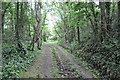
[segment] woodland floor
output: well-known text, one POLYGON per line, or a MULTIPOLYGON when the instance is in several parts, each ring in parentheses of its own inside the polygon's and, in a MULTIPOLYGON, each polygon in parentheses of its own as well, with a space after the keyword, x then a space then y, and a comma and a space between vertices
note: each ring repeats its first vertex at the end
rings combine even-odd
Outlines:
POLYGON ((88 71, 81 66, 77 64, 77 63, 73 57, 74 56, 72 56, 61 48, 61 47, 55 44, 44 44, 42 47, 42 53, 37 55, 36 59, 34 61, 31 66, 28 70, 27 73, 26 71, 22 77, 25 78, 54 78, 55 76, 54 77, 52 73, 54 72, 53 70, 53 66, 57 68, 58 68, 58 69, 57 73, 54 74, 58 74, 60 75, 55 77, 63 77, 64 75, 64 78, 76 77, 85 78, 93 78, 95 77, 92 72, 88 71), (59 56, 59 59, 56 58, 56 60, 54 54, 53 55, 52 51, 54 48, 58 54, 57 56, 59 56), (56 63, 58 67, 55 66, 56 63), (62 64, 57 63, 59 62, 62 64), (77 75, 79 76, 76 76, 77 75))

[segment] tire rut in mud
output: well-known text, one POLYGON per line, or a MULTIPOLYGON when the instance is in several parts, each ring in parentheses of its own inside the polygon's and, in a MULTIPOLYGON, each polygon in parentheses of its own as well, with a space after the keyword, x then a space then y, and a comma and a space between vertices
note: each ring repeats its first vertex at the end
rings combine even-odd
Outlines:
POLYGON ((73 65, 74 64, 70 64, 72 63, 67 59, 66 58, 66 57, 61 55, 57 52, 55 47, 51 46, 52 54, 53 52, 53 57, 55 58, 59 72, 57 73, 61 76, 58 77, 67 78, 73 78, 77 77, 78 78, 82 78, 81 74, 80 74, 79 70, 76 69, 73 65))

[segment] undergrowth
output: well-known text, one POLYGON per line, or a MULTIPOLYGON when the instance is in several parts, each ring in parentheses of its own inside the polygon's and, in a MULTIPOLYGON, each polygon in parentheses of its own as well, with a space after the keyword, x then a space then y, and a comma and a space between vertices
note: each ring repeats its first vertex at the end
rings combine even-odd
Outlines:
POLYGON ((2 77, 3 79, 10 78, 19 78, 20 77, 19 74, 20 72, 24 71, 28 70, 27 69, 33 61, 37 53, 37 51, 29 51, 27 50, 25 45, 23 45, 24 47, 20 49, 14 45, 15 46, 11 46, 5 47, 2 49, 2 54, 3 58, 2 59, 3 63, 2 67, 3 65, 2 72, 2 77))
MULTIPOLYGON (((70 53, 74 54, 74 55, 82 60, 82 61, 87 62, 88 65, 85 66, 88 66, 89 69, 94 72, 100 77, 105 78, 119 78, 120 76, 120 44, 119 44, 117 39, 113 38, 105 40, 101 43, 96 41, 96 42, 93 40, 91 40, 87 42, 83 42, 79 45, 76 43, 77 44, 71 43, 71 46, 72 44, 71 49, 69 45, 61 44, 63 45, 59 44, 64 48, 67 49, 70 53), (72 45, 73 44, 75 45, 72 45)), ((80 62, 79 60, 78 62, 80 62)))

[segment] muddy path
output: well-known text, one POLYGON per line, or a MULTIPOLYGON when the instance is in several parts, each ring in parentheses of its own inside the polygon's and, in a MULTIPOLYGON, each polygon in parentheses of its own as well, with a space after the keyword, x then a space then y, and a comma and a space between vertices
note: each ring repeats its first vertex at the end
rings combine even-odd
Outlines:
POLYGON ((37 55, 36 59, 35 60, 31 66, 28 70, 27 73, 26 71, 23 77, 26 78, 52 78, 51 72, 52 74, 51 70, 52 64, 51 65, 52 59, 52 54, 48 44, 44 44, 42 47, 42 53, 37 55))
POLYGON ((65 52, 61 47, 55 44, 44 44, 42 47, 42 53, 37 55, 36 59, 35 60, 32 64, 30 68, 29 68, 27 72, 25 72, 23 78, 53 78, 55 77, 51 74, 53 73, 52 68, 54 66, 53 63, 57 63, 58 64, 57 66, 59 67, 56 67, 60 69, 58 69, 59 71, 59 72, 55 74, 59 74, 62 75, 58 77, 67 78, 72 78, 76 77, 81 78, 95 78, 95 76, 90 72, 86 70, 82 67, 78 65, 76 61, 74 60, 73 56, 69 55, 69 53, 65 52), (52 51, 54 48, 56 52, 56 55, 59 57, 56 57, 56 59, 52 59, 54 58, 55 58, 55 57, 52 51), (55 60, 57 61, 54 61, 55 60), (59 64, 58 63, 59 61, 59 64))
MULTIPOLYGON (((80 72, 80 76, 79 74, 78 77, 83 78, 95 78, 96 76, 92 74, 94 73, 91 72, 86 70, 82 67, 78 65, 76 61, 74 60, 73 56, 72 56, 68 53, 64 51, 61 47, 55 44, 52 44, 52 47, 56 48, 56 50, 59 54, 59 56, 60 56, 63 63, 64 63, 64 67, 65 65, 66 67, 69 62, 76 70, 80 72)), ((69 75, 68 77, 70 77, 69 75)), ((68 71, 68 73, 69 73, 69 72, 68 71)))

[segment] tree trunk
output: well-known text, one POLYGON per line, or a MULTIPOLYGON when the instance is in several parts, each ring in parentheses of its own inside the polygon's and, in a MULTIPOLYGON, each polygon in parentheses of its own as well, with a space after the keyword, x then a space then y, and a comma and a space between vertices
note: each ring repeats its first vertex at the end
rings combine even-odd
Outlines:
POLYGON ((90 14, 86 6, 85 9, 85 13, 87 16, 87 17, 89 20, 91 24, 93 32, 94 38, 95 40, 96 38, 96 31, 95 27, 94 22, 90 16, 90 14))
POLYGON ((4 17, 5 13, 3 13, 2 16, 2 34, 4 34, 4 17))
POLYGON ((34 26, 34 36, 32 41, 31 42, 32 46, 33 45, 32 49, 34 49, 34 43, 37 42, 37 48, 40 49, 41 49, 42 43, 42 30, 40 22, 41 22, 41 16, 42 18, 41 13, 41 2, 35 2, 35 4, 36 16, 37 26, 34 26))
POLYGON ((29 30, 28 31, 29 37, 31 37, 30 28, 30 24, 29 26, 29 30))
POLYGON ((117 25, 118 36, 119 44, 120 42, 120 0, 118 3, 118 27, 117 25))
POLYGON ((110 2, 106 2, 106 23, 107 25, 106 26, 109 33, 111 30, 110 17, 110 2))
POLYGON ((34 49, 34 45, 36 38, 36 34, 34 32, 33 38, 30 44, 30 48, 31 46, 33 51, 34 49))
POLYGON ((80 44, 80 32, 79 27, 77 27, 77 31, 78 39, 78 44, 80 44))
POLYGON ((19 20, 20 24, 19 22, 20 32, 20 36, 23 41, 24 39, 25 38, 23 34, 24 34, 24 25, 23 18, 24 20, 23 15, 24 15, 23 8, 24 7, 22 1, 20 4, 20 22, 19 20))
POLYGON ((104 2, 100 2, 101 15, 101 25, 100 36, 100 40, 102 43, 105 38, 106 36, 106 30, 105 21, 106 23, 105 18, 105 11, 104 2))
POLYGON ((93 29, 94 32, 94 36, 96 40, 98 32, 97 19, 97 15, 96 15, 93 2, 91 4, 92 7, 91 10, 93 14, 94 18, 94 28, 93 26, 94 30, 93 29))
POLYGON ((42 43, 42 37, 41 39, 42 35, 42 27, 40 23, 41 21, 41 16, 42 18, 41 13, 41 2, 38 2, 37 7, 36 15, 37 25, 37 43, 38 47, 37 45, 38 49, 41 49, 42 43))
POLYGON ((10 4, 10 1, 6 7, 4 6, 3 5, 4 2, 2 2, 2 11, 3 9, 2 16, 2 34, 4 34, 4 18, 6 11, 10 4))
POLYGON ((18 47, 21 48, 21 45, 19 43, 19 2, 17 2, 16 7, 16 25, 15 25, 16 37, 18 47))

